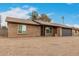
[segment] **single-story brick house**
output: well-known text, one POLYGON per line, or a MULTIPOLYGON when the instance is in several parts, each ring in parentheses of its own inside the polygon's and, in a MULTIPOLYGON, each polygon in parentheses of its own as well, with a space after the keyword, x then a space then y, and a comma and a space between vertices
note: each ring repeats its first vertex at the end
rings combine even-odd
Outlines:
POLYGON ((27 20, 15 18, 9 17, 6 18, 8 29, 8 37, 22 37, 35 36, 78 36, 79 34, 79 29, 77 28, 69 27, 65 25, 58 24, 49 22, 46 22, 38 20, 27 20))

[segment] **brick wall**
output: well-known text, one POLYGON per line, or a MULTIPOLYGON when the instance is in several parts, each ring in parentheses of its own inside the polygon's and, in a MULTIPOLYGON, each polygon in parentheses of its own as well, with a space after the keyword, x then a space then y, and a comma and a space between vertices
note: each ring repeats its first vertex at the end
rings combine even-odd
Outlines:
POLYGON ((62 29, 63 28, 59 27, 57 29, 57 36, 62 36, 62 29))
POLYGON ((73 29, 72 28, 72 32, 73 36, 79 36, 79 30, 73 29))
POLYGON ((8 25, 8 37, 21 37, 34 36, 40 36, 41 34, 40 26, 32 25, 26 25, 27 27, 26 26, 27 29, 26 34, 18 34, 18 29, 17 31, 18 27, 19 24, 10 23, 6 24, 8 25))

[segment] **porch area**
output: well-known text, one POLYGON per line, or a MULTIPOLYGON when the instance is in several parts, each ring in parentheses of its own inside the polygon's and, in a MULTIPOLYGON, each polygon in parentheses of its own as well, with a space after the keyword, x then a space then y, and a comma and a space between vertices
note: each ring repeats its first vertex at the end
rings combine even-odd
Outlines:
POLYGON ((41 26, 41 36, 62 36, 62 28, 53 26, 41 26))

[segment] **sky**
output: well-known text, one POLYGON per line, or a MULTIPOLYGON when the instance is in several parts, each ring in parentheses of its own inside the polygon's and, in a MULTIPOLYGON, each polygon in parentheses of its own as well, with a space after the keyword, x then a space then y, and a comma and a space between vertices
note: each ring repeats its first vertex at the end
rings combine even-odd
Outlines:
POLYGON ((52 22, 53 22, 57 23, 62 24, 62 21, 61 16, 64 16, 64 24, 68 25, 69 26, 79 27, 79 4, 77 3, 0 3, 0 13, 2 22, 2 26, 5 26, 6 24, 5 20, 7 16, 8 17, 12 17, 26 19, 30 18, 30 15, 32 11, 36 11, 40 14, 46 14, 50 17, 48 18, 51 18, 52 22))

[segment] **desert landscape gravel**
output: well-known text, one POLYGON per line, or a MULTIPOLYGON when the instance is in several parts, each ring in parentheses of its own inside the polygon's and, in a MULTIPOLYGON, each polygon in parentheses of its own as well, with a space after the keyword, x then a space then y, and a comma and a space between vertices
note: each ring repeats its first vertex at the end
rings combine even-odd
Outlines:
POLYGON ((7 55, 12 56, 68 56, 66 55, 71 56, 77 55, 75 56, 79 55, 79 37, 33 37, 19 38, 7 38, 3 37, 5 38, 1 37, 0 38, 0 55, 5 56, 9 56, 7 55))

